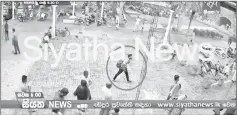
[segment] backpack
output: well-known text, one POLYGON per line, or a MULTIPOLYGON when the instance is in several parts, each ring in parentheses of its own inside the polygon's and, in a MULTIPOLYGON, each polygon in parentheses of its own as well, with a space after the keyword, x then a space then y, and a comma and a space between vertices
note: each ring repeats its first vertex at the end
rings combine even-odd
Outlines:
POLYGON ((78 91, 76 95, 78 99, 83 99, 87 100, 88 96, 87 98, 88 94, 87 96, 88 91, 87 93, 88 90, 85 88, 81 86, 79 86, 78 91))
POLYGON ((123 61, 124 60, 119 60, 116 65, 117 68, 121 68, 123 61))

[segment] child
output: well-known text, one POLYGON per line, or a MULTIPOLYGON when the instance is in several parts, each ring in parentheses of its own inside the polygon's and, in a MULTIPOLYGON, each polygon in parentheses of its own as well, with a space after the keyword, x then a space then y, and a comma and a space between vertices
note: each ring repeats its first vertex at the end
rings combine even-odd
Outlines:
POLYGON ((111 115, 119 115, 120 108, 119 110, 119 108, 115 108, 113 112, 112 111, 111 115))

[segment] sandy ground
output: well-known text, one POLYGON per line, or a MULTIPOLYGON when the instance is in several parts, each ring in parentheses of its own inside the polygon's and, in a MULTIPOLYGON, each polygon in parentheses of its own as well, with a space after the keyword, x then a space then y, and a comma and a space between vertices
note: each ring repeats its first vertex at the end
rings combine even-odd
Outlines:
MULTIPOLYGON (((90 69, 90 74, 93 84, 89 87, 92 93, 92 99, 95 100, 103 99, 103 94, 101 93, 101 89, 108 80, 105 69, 106 60, 103 59, 104 55, 104 52, 99 52, 98 55, 99 59, 95 62, 92 61, 92 49, 89 49, 89 61, 84 60, 85 51, 81 53, 82 59, 81 61, 69 61, 64 57, 69 50, 68 48, 63 54, 59 64, 56 68, 52 68, 51 65, 55 60, 50 52, 48 61, 43 60, 37 61, 32 64, 31 62, 24 62, 21 56, 16 62, 13 58, 9 59, 10 55, 2 57, 2 68, 4 68, 2 72, 2 89, 8 89, 3 91, 2 99, 7 100, 14 99, 14 96, 8 96, 13 94, 17 86, 16 84, 20 79, 21 74, 27 71, 31 83, 34 91, 42 91, 45 98, 49 100, 53 98, 55 91, 65 87, 69 88, 69 93, 66 99, 73 100, 77 99, 72 95, 76 88, 80 84, 80 80, 82 76, 82 72, 87 69, 90 69), (22 73, 14 72, 12 71, 22 71, 22 73)), ((235 83, 230 89, 230 84, 227 84, 222 87, 215 87, 208 89, 203 89, 201 85, 202 78, 199 76, 192 76, 188 74, 187 69, 188 67, 179 66, 177 59, 169 62, 153 62, 149 61, 147 65, 148 66, 147 75, 143 83, 139 100, 163 100, 167 97, 168 91, 173 82, 173 77, 176 73, 181 76, 180 81, 182 85, 182 94, 188 95, 188 100, 221 100, 230 99, 234 97, 236 93, 235 83)), ((87 27, 84 34, 88 36, 94 35, 95 36, 102 36, 102 33, 106 33, 109 38, 99 38, 97 43, 102 43, 109 44, 109 46, 114 43, 119 42, 129 45, 134 45, 134 37, 139 36, 145 42, 147 40, 148 32, 144 32, 144 34, 136 33, 131 30, 133 22, 129 22, 126 28, 122 28, 117 32, 114 27, 95 27, 95 25, 87 27)), ((130 69, 130 77, 133 82, 130 84, 126 83, 124 74, 119 76, 115 84, 120 87, 127 88, 136 86, 140 80, 140 72, 142 65, 142 60, 137 61, 135 60, 129 65, 130 69)), ((76 39, 74 36, 79 29, 72 29, 76 26, 69 26, 72 36, 64 38, 60 38, 60 40, 53 42, 55 49, 59 50, 62 43, 69 43, 73 42, 80 43, 84 43, 84 39, 76 39)), ((113 87, 112 90, 114 94, 113 99, 122 100, 134 100, 136 95, 136 90, 128 91, 123 91, 113 87)), ((213 115, 212 109, 188 109, 181 115, 213 115)), ((150 115, 154 114, 165 115, 167 111, 160 109, 155 109, 151 110, 136 110, 136 115, 150 115)), ((220 41, 207 38, 199 38, 195 39, 195 43, 210 42, 217 46, 222 47, 226 46, 226 41, 220 41)), ((109 74, 112 78, 117 71, 116 65, 116 61, 110 61, 108 65, 109 69, 109 74)), ((184 42, 187 40, 184 36, 172 34, 171 37, 172 42, 184 42)), ((52 115, 51 110, 40 110, 35 113, 35 115, 52 115)), ((21 110, 16 110, 10 115, 23 115, 27 114, 27 111, 21 110)), ((125 109, 121 109, 121 114, 126 115, 132 115, 132 110, 125 109)), ((76 110, 67 110, 65 115, 76 115, 76 110)), ((89 110, 88 114, 93 115, 98 114, 98 109, 96 110, 89 110)), ((132 48, 126 49, 126 53, 131 53, 132 48)), ((159 33, 161 37, 165 33, 159 33)), ((46 27, 47 23, 40 28, 46 27)), ((62 24, 60 27, 67 26, 62 24)), ((113 48, 108 50, 112 52, 113 48)))

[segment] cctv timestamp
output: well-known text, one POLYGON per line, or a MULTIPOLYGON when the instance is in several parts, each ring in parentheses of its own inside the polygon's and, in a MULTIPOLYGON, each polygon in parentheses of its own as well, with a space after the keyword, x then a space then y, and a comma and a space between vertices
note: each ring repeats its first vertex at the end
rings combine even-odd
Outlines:
POLYGON ((45 104, 46 105, 44 101, 36 100, 27 99, 23 99, 22 104, 23 105, 21 105, 23 109, 40 109, 45 108, 45 104))
POLYGON ((46 5, 59 5, 61 3, 58 1, 48 1, 47 0, 46 5))
POLYGON ((26 92, 28 93, 24 92, 16 92, 16 97, 19 98, 44 98, 43 93, 41 92, 26 92))

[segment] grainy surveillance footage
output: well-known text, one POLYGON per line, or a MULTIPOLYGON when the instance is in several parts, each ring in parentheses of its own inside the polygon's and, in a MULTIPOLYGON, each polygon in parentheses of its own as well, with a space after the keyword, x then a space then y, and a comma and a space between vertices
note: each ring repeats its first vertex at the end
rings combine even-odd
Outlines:
POLYGON ((184 2, 180 1, 166 2, 157 1, 153 2, 143 1, 20 1, 3 1, 1 5, 1 30, 0 34, 1 40, 1 115, 8 115, 236 115, 236 2, 226 1, 202 1, 184 2))

